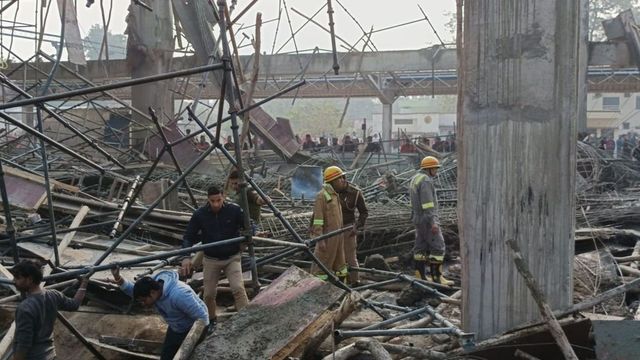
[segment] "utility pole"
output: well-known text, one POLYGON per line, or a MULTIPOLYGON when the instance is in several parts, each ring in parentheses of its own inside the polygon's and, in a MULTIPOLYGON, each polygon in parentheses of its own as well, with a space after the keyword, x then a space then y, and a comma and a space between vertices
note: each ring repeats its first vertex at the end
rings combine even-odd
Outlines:
POLYGON ((583 59, 583 4, 579 1, 531 0, 479 0, 464 2, 463 57, 459 60, 463 78, 461 93, 463 105, 459 112, 458 183, 458 211, 462 260, 462 321, 465 332, 475 332, 479 341, 505 331, 524 322, 541 318, 536 304, 514 264, 505 241, 514 240, 520 248, 551 308, 555 310, 572 305, 572 277, 574 250, 576 149, 577 120, 585 89, 581 66, 587 64, 583 59))

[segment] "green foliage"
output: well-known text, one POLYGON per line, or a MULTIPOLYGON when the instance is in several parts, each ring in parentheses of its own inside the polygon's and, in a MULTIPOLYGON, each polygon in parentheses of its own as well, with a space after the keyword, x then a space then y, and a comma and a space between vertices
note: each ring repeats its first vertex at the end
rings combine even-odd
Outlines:
MULTIPOLYGON (((97 60, 100 53, 100 50, 104 35, 103 27, 98 24, 93 24, 87 35, 83 40, 83 44, 85 49, 85 55, 88 60, 97 60)), ((127 37, 122 34, 112 34, 110 30, 107 33, 107 43, 109 50, 108 54, 110 59, 122 59, 126 58, 126 47, 127 37)), ((106 58, 103 50, 102 59, 106 58)))

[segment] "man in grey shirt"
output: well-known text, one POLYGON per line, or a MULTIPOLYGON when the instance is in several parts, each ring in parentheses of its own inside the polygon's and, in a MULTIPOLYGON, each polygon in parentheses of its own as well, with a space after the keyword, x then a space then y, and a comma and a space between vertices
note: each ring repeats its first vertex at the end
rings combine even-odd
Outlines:
POLYGON ((74 311, 78 309, 85 295, 89 276, 84 277, 73 299, 67 297, 57 290, 42 289, 40 285, 43 278, 42 268, 30 261, 21 261, 10 270, 14 277, 15 287, 27 297, 16 308, 15 319, 16 324, 14 346, 14 360, 52 360, 56 358, 53 340, 53 331, 57 310, 74 311))

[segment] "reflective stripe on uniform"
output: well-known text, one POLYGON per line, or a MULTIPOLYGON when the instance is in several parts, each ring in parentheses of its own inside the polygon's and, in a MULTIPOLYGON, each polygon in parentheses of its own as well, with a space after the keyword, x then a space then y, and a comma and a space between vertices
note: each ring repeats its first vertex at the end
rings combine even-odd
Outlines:
POLYGON ((418 174, 413 180, 411 184, 412 188, 416 188, 426 179, 427 175, 425 174, 418 174))
POLYGON ((316 226, 323 226, 324 224, 324 220, 322 219, 314 219, 313 221, 313 225, 316 226))
POLYGON ((346 277, 348 274, 348 269, 346 265, 344 265, 341 269, 335 272, 336 276, 339 277, 346 277))
POLYGON ((424 210, 432 208, 434 208, 434 202, 426 202, 428 203, 423 203, 422 205, 422 209, 424 210))
POLYGON ((430 254, 429 259, 432 263, 442 263, 444 259, 444 255, 431 255, 430 254))
POLYGON ((425 254, 419 253, 415 253, 414 256, 414 260, 419 261, 426 261, 427 258, 425 254))

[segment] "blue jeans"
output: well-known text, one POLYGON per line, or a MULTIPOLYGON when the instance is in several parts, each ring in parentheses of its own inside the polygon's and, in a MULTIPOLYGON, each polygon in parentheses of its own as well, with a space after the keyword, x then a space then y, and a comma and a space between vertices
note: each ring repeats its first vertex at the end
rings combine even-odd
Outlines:
POLYGON ((174 331, 169 327, 167 330, 165 338, 163 345, 160 360, 171 360, 175 355, 179 349, 182 343, 188 334, 189 331, 184 332, 180 333, 174 331))

